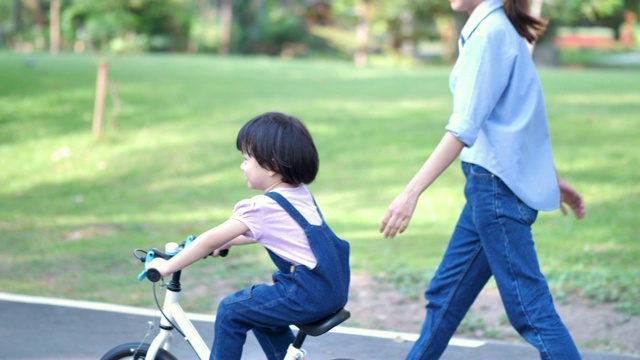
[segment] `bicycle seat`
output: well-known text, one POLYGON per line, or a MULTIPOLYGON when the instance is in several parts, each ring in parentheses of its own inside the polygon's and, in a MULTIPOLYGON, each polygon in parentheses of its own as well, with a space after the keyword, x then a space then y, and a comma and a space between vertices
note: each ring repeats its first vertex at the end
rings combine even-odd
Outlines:
POLYGON ((319 336, 327 332, 336 326, 340 324, 349 318, 350 318, 350 312, 343 308, 338 311, 324 318, 319 320, 312 323, 304 324, 296 324, 294 325, 304 333, 311 336, 319 336))

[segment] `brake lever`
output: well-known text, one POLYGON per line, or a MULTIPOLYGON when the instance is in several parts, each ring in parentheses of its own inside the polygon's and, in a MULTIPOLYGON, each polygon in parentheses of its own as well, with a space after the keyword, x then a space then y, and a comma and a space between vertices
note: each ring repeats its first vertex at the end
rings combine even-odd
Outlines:
POLYGON ((134 257, 135 257, 142 262, 145 262, 147 251, 140 249, 135 249, 133 252, 134 257))
POLYGON ((147 271, 146 267, 148 263, 150 263, 156 256, 155 251, 153 250, 151 250, 146 253, 146 256, 144 260, 145 264, 145 268, 143 270, 138 276, 138 281, 141 281, 146 277, 147 271))

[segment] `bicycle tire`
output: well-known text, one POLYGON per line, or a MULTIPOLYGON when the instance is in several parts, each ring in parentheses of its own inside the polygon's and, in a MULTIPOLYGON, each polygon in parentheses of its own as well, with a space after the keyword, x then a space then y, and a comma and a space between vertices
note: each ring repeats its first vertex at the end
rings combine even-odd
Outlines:
MULTIPOLYGON (((145 359, 148 350, 151 345, 147 343, 127 343, 115 347, 107 352, 100 360, 122 360, 126 359, 137 360, 141 360, 145 359)), ((177 358, 167 351, 163 349, 160 349, 156 355, 156 360, 177 360, 177 358)))

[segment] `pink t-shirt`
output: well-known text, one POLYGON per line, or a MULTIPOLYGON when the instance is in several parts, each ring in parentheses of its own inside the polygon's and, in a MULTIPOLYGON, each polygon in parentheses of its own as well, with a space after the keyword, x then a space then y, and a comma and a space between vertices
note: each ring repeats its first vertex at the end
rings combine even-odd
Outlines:
MULTIPOLYGON (((230 218, 240 221, 250 229, 244 235, 250 239, 254 240, 284 259, 296 265, 305 265, 311 269, 315 268, 317 262, 309 245, 308 240, 303 230, 293 218, 276 202, 265 195, 261 194, 237 203, 230 218)), ((280 188, 272 190, 279 193, 287 199, 307 220, 311 225, 320 225, 322 221, 309 190, 304 185, 294 188, 280 188)))

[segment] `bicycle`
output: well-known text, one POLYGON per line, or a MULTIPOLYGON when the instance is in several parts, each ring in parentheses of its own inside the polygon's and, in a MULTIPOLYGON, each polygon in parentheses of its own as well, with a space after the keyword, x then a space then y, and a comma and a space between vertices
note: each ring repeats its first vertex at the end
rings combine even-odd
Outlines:
MULTIPOLYGON (((180 280, 182 271, 178 271, 172 274, 169 284, 163 284, 166 288, 163 306, 160 306, 156 292, 155 284, 163 278, 156 269, 149 268, 142 271, 138 277, 139 282, 146 278, 154 284, 153 289, 154 298, 161 315, 159 328, 159 332, 151 343, 133 342, 116 346, 107 352, 101 359, 106 360, 130 359, 137 360, 141 359, 174 360, 178 359, 170 352, 174 329, 189 343, 199 359, 208 359, 210 355, 210 350, 178 302, 182 288, 180 280)), ((301 348, 307 336, 312 336, 316 337, 324 334, 350 317, 350 312, 344 308, 316 322, 308 324, 294 324, 298 329, 294 342, 289 347, 284 360, 300 360, 305 358, 307 352, 301 348)), ((139 249, 134 250, 134 256, 146 264, 157 257, 169 260, 197 238, 190 235, 181 245, 173 242, 165 244, 165 253, 155 248, 147 251, 139 249)), ((220 251, 220 256, 224 257, 228 254, 228 250, 220 251)))

